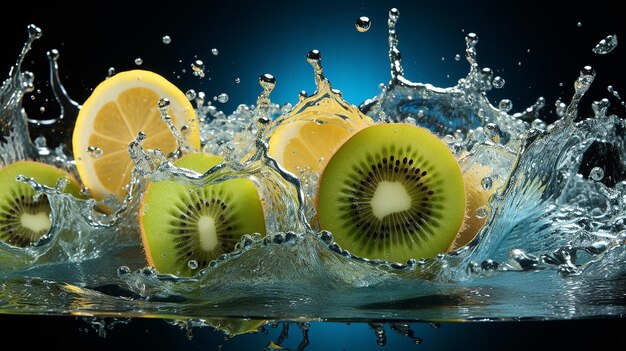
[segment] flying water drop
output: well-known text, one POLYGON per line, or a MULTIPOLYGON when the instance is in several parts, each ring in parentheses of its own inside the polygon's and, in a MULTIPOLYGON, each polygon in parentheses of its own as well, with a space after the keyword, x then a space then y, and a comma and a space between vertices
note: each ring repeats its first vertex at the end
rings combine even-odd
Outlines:
POLYGON ((362 17, 357 18, 355 22, 355 26, 358 31, 361 32, 365 32, 369 30, 371 26, 371 22, 369 18, 365 16, 360 16, 362 17))
POLYGON ((618 44, 616 35, 608 35, 607 37, 603 39, 592 49, 593 53, 601 55, 607 54, 609 53, 616 48, 617 44, 618 44))
POLYGON ((226 93, 222 93, 217 96, 217 101, 221 103, 225 103, 228 102, 229 98, 229 97, 226 93))
POLYGON ((203 61, 199 60, 197 60, 191 64, 193 75, 203 78, 205 76, 205 72, 204 71, 205 67, 203 61))

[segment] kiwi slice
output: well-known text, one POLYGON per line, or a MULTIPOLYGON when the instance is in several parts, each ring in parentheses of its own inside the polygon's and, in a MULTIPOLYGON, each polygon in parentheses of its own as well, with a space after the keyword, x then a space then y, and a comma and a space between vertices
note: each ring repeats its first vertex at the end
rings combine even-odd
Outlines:
POLYGON ((323 170, 318 189, 317 200, 317 212, 321 228, 332 232, 337 243, 343 248, 360 257, 400 262, 405 262, 411 258, 427 258, 446 251, 459 229, 464 217, 465 202, 464 183, 457 161, 444 143, 424 128, 402 123, 389 123, 366 127, 349 138, 333 155, 323 170))
MULTIPOLYGON (((218 184, 196 187, 171 181, 162 181, 149 184, 143 197, 139 214, 141 235, 148 264, 156 268, 159 272, 184 276, 192 276, 221 255, 233 251, 242 235, 257 233, 264 235, 266 230, 262 205, 255 185, 249 178, 228 179, 218 184)), ((224 160, 220 157, 201 153, 195 153, 184 156, 175 163, 176 166, 203 173, 224 160)))
POLYGON ((33 197, 37 195, 30 185, 16 180, 17 175, 23 175, 34 179, 41 184, 51 187, 55 186, 59 178, 65 178, 69 180, 64 191, 71 193, 78 198, 80 187, 72 175, 63 170, 47 164, 33 161, 18 161, 0 169, 0 183, 3 187, 0 191, 0 241, 15 247, 28 247, 36 244, 40 238, 47 234, 52 224, 50 216, 51 211, 47 196, 33 197))

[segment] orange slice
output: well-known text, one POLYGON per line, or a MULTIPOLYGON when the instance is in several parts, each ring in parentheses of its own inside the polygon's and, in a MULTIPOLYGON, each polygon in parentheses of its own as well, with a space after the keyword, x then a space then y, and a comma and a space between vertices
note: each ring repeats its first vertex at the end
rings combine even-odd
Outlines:
POLYGON ((277 127, 272 131, 269 141, 269 155, 285 168, 296 175, 301 176, 303 171, 307 169, 319 174, 327 160, 337 148, 355 132, 373 123, 372 119, 360 112, 357 107, 348 104, 338 98, 326 95, 320 96, 314 95, 299 103, 288 115, 283 116, 275 121, 277 127))
POLYGON ((148 149, 160 149, 164 155, 176 150, 177 142, 167 125, 162 119, 157 106, 159 99, 167 97, 170 101, 168 112, 175 126, 180 130, 184 125, 190 129, 185 134, 187 145, 199 149, 200 141, 195 112, 184 93, 166 79, 155 73, 142 70, 132 70, 119 73, 99 84, 81 108, 75 126, 72 140, 74 157, 79 175, 85 186, 90 189, 94 198, 101 199, 111 194, 121 199, 125 194, 125 186, 131 181, 131 172, 134 165, 128 153, 128 144, 135 139, 141 130, 147 135, 141 146, 148 149))

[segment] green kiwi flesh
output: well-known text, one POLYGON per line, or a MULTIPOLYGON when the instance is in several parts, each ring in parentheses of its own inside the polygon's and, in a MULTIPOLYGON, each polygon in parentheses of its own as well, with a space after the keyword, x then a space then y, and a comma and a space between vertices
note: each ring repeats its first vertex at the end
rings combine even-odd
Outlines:
POLYGON ((370 126, 354 134, 335 152, 325 167, 319 182, 317 198, 317 213, 321 228, 332 232, 335 240, 341 247, 358 256, 371 259, 379 259, 403 263, 412 258, 429 258, 446 251, 461 226, 464 217, 465 203, 464 184, 458 163, 447 146, 426 129, 409 124, 389 123, 370 126))
MULTIPOLYGON (((197 187, 183 184, 173 181, 163 181, 150 183, 143 196, 139 217, 142 240, 148 263, 162 273, 174 274, 180 276, 193 276, 219 256, 232 251, 243 235, 257 233, 264 235, 266 230, 262 205, 255 184, 248 178, 235 178, 216 184, 197 187), (197 267, 188 265, 191 260, 197 262, 197 267)), ((203 153, 195 153, 184 156, 175 163, 176 166, 203 173, 219 163, 223 162, 223 158, 203 153)))
POLYGON ((55 186, 59 178, 65 178, 69 180, 64 191, 79 197, 80 188, 75 178, 65 171, 50 165, 33 161, 18 161, 0 169, 0 183, 3 187, 0 191, 0 241, 11 246, 23 248, 34 245, 38 242, 40 238, 47 234, 52 224, 50 216, 51 211, 47 196, 43 195, 35 197, 36 193, 30 185, 15 179, 19 174, 34 179, 39 183, 51 187, 55 186))

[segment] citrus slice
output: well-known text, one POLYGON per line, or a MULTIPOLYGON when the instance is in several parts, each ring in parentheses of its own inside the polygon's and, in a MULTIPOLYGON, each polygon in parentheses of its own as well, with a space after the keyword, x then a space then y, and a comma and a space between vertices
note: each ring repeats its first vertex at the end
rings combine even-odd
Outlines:
POLYGON ((131 172, 134 165, 128 153, 128 146, 131 141, 135 140, 139 132, 144 132, 146 137, 141 146, 148 149, 160 149, 164 155, 176 150, 177 142, 166 123, 162 119, 157 106, 159 99, 166 98, 170 100, 168 111, 174 125, 180 130, 184 125, 189 128, 185 136, 187 144, 197 149, 201 147, 195 111, 183 92, 164 78, 153 72, 141 70, 132 70, 119 73, 99 84, 81 108, 73 132, 73 151, 78 172, 84 185, 91 190, 92 196, 97 199, 101 199, 111 194, 121 199, 125 194, 124 187, 131 181, 131 172))
POLYGON ((338 98, 326 95, 319 96, 314 95, 297 104, 290 113, 276 120, 276 128, 272 131, 269 141, 269 155, 289 171, 302 177, 302 172, 307 169, 319 174, 326 161, 341 144, 357 131, 373 123, 372 119, 360 112, 357 107, 348 104, 338 98))

